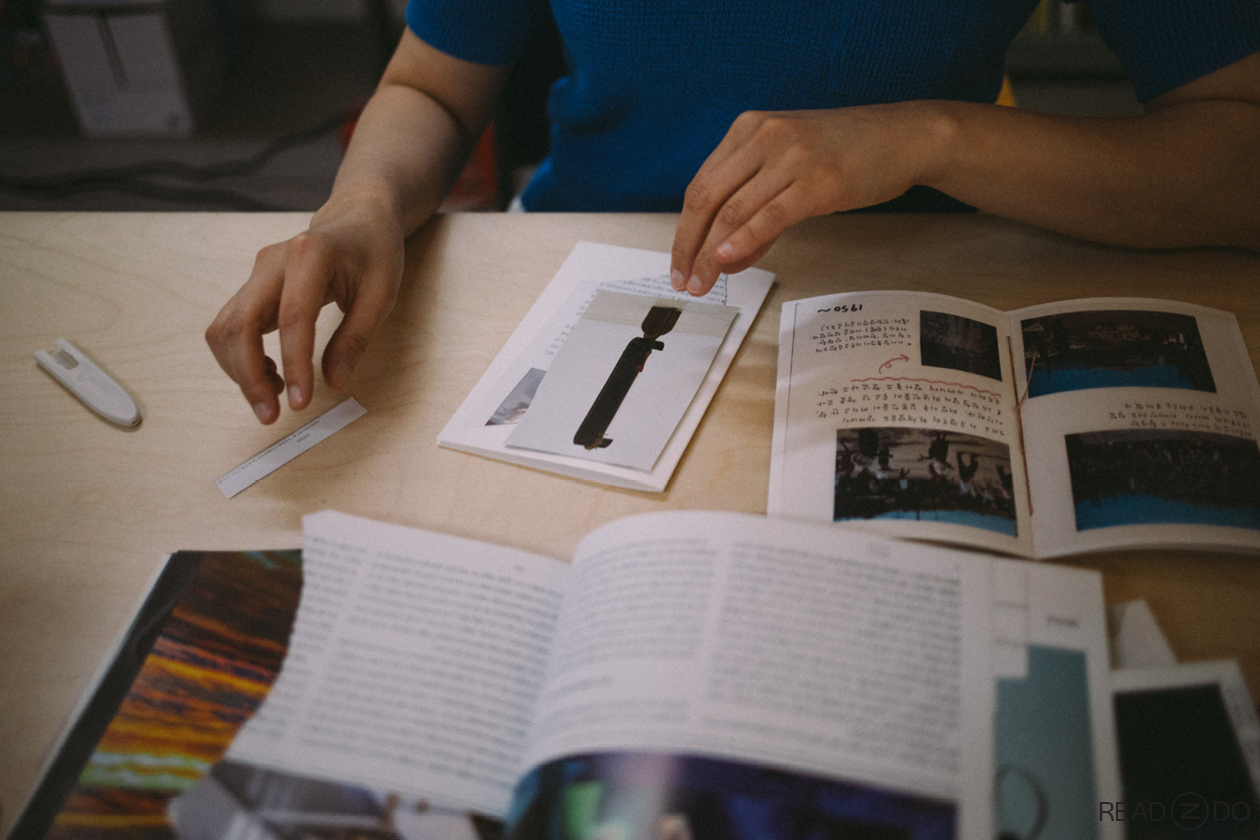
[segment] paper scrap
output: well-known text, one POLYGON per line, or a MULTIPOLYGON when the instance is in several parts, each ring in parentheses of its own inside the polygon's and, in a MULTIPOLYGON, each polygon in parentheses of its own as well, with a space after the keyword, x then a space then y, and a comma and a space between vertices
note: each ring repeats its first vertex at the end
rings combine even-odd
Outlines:
POLYGON ((311 422, 252 457, 216 481, 216 485, 229 499, 365 414, 366 410, 352 396, 311 422))
POLYGON ((1145 600, 1135 600, 1113 605, 1109 609, 1109 622, 1112 662, 1113 668, 1156 668, 1176 665, 1175 656, 1145 600))

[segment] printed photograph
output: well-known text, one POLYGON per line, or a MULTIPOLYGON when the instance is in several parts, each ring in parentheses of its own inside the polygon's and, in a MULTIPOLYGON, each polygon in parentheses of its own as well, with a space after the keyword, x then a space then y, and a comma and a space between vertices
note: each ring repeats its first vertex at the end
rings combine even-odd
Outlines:
POLYGON ((462 810, 443 808, 417 797, 284 773, 223 758, 234 738, 261 705, 278 676, 287 648, 301 593, 302 572, 300 551, 250 552, 179 552, 168 565, 173 584, 165 611, 132 644, 152 644, 117 693, 96 695, 92 705, 105 714, 104 734, 70 749, 83 757, 59 764, 35 797, 44 807, 25 812, 14 835, 60 840, 499 840, 503 823, 462 810))
POLYGON ((285 654, 301 591, 301 559, 298 551, 179 553, 168 563, 193 568, 167 617, 153 628, 155 639, 146 632, 129 641, 128 649, 152 643, 136 674, 119 688, 123 696, 98 693, 88 714, 114 714, 96 743, 68 744, 65 749, 91 757, 57 765, 22 820, 30 835, 57 840, 116 838, 164 840, 176 836, 167 815, 168 803, 197 783, 223 755, 242 726, 260 706, 277 677, 285 654), (74 789, 50 797, 68 776, 74 789))
POLYGON ((630 339, 573 437, 573 443, 588 450, 609 447, 613 442, 605 433, 653 351, 664 350, 665 344, 659 339, 673 329, 683 311, 680 306, 656 304, 650 308, 640 327, 643 334, 630 339))
POLYGON ((1217 392, 1195 317, 1176 313, 1125 310, 1076 312, 1023 320, 1022 330, 1029 397, 1093 388, 1134 387, 1168 388, 1213 393, 1217 392))
POLYGON ((1144 803, 1144 813, 1138 814, 1131 809, 1126 822, 1128 840, 1170 840, 1181 837, 1226 838, 1252 838, 1260 836, 1260 802, 1244 751, 1218 683, 1117 691, 1115 698, 1116 735, 1126 801, 1144 803))
POLYGON ((960 316, 923 310, 920 314, 920 335, 921 365, 949 369, 980 375, 1001 382, 1000 348, 996 326, 960 316))
POLYGON ((1017 533, 1009 445, 962 433, 916 428, 888 427, 863 427, 838 430, 835 460, 834 521, 890 519, 951 523, 979 528, 1013 536, 1017 533))
POLYGON ((487 426, 516 424, 524 416, 530 405, 544 376, 547 371, 537 368, 531 368, 516 386, 512 389, 486 423, 487 426))
POLYGON ((715 758, 649 753, 603 753, 572 757, 550 762, 530 772, 517 788, 506 829, 510 840, 797 840, 801 838, 872 840, 944 840, 957 837, 957 803, 803 774, 796 771, 715 758))
POLYGON ((1255 441, 1219 434, 1166 430, 1119 430, 1067 435, 1065 441, 1078 531, 1122 525, 1155 524, 1191 524, 1216 525, 1260 530, 1260 449, 1255 441))
POLYGON ((697 393, 737 313, 736 308, 709 303, 599 291, 560 348, 506 442, 508 447, 546 452, 646 471, 653 467, 697 393))

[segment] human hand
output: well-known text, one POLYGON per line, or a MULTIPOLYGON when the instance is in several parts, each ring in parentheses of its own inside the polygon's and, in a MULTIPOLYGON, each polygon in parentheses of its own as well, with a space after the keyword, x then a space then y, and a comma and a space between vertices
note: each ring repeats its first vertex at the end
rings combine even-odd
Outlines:
POLYGON ((688 187, 672 250, 671 280, 675 289, 700 296, 708 292, 721 272, 732 273, 743 270, 761 258, 788 227, 811 216, 869 206, 893 199, 924 179, 927 163, 946 138, 924 103, 897 103, 816 111, 746 112, 740 115, 688 187))
POLYGON ((322 353, 322 370, 325 381, 333 388, 345 388, 372 336, 393 307, 401 280, 404 236, 397 218, 364 202, 340 210, 329 203, 316 214, 309 229, 289 240, 261 249, 249 279, 225 305, 205 333, 206 340, 223 370, 234 380, 262 423, 270 424, 280 416, 279 394, 287 389, 289 406, 296 411, 308 406, 313 392, 313 359, 316 319, 325 304, 335 302, 345 315, 322 353), (283 378, 274 360, 264 353, 262 336, 279 329, 283 378))

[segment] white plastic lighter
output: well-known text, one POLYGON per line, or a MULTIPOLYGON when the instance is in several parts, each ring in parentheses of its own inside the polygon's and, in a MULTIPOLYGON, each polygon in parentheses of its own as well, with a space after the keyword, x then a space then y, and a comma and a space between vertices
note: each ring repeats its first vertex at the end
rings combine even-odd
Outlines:
POLYGON ((57 339, 58 350, 51 353, 42 349, 35 352, 34 357, 39 365, 96 412, 109 421, 122 426, 136 426, 140 421, 140 414, 131 397, 111 378, 66 339, 57 339))

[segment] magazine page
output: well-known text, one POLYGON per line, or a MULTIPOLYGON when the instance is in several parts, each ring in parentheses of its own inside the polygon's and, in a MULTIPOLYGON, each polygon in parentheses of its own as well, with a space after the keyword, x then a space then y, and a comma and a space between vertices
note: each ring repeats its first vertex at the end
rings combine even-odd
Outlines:
POLYGON ((663 491, 773 283, 774 275, 756 268, 720 277, 711 292, 700 299, 672 289, 669 278, 669 254, 580 241, 479 382, 439 435, 439 445, 566 475, 638 490, 663 491), (618 354, 634 340, 644 344, 636 365, 640 381, 624 381, 626 404, 611 411, 597 411, 595 395, 616 375, 618 354), (519 428, 536 398, 540 403, 549 395, 548 418, 519 428), (608 421, 586 435, 582 415, 589 410, 608 421), (565 383, 542 388, 542 383, 556 360, 565 383), (572 420, 555 433, 559 442, 546 439, 556 414, 572 420), (602 292, 606 299, 598 317, 582 317, 602 292), (577 389, 585 401, 581 407, 567 405, 567 397, 577 389), (635 443, 624 436, 642 432, 649 439, 635 443), (584 346, 562 353, 572 337, 584 346))
POLYGON ((507 805, 543 671, 568 564, 527 553, 328 511, 304 517, 303 590, 288 654, 274 689, 231 746, 228 759, 253 766, 424 797, 435 805, 501 816, 507 805))
POLYGON ((1036 837, 1040 840, 1097 840, 1122 837, 1121 827, 1098 820, 1098 803, 1117 800, 1119 793, 1102 575, 1094 571, 1016 560, 995 560, 993 574, 996 698, 994 745, 994 832, 998 837, 1036 837))
POLYGON ((942 295, 895 292, 871 292, 833 295, 785 303, 782 314, 768 511, 772 514, 853 524, 904 537, 948 541, 1026 556, 1032 550, 1023 459, 1004 312, 942 295))
POLYGON ((195 786, 228 747, 237 731, 257 708, 277 674, 290 631, 300 588, 300 559, 297 551, 219 552, 181 551, 167 557, 129 628, 100 669, 101 675, 42 774, 40 784, 8 836, 15 838, 127 837, 131 840, 170 840, 173 802, 180 790, 195 786))
POLYGON ((1260 837, 1260 727, 1252 698, 1237 660, 1215 660, 1151 668, 1123 668, 1113 674, 1114 700, 1124 798, 1103 803, 1098 819, 1126 824, 1130 839, 1174 836, 1260 837))
POLYGON ((1022 363, 1016 373, 1030 483, 1037 557, 1118 547, 1188 547, 1260 551, 1260 388, 1233 314, 1177 302, 1136 299, 1092 299, 1033 307, 1009 313, 1014 354, 1022 363))
POLYGON ((671 836, 785 836, 784 819, 840 836, 859 827, 911 837, 981 837, 990 835, 993 689, 990 665, 990 560, 976 555, 890 540, 835 526, 727 513, 668 512, 630 517, 597 529, 580 544, 525 760, 528 767, 508 817, 509 834, 525 838, 560 812, 584 814, 587 829, 641 837, 669 830, 671 836))
POLYGON ((241 840, 245 838, 370 838, 374 840, 498 840, 502 822, 483 813, 445 806, 422 794, 405 794, 390 784, 372 787, 224 758, 234 738, 263 704, 285 660, 303 586, 301 551, 295 550, 209 552, 181 551, 171 556, 108 670, 10 836, 51 840, 124 836, 130 840, 241 840))

